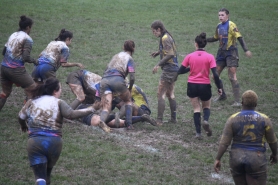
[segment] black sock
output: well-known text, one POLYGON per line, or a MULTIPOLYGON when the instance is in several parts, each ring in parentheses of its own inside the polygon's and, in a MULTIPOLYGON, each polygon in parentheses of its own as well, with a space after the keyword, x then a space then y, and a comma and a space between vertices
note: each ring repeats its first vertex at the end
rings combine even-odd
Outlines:
POLYGON ((204 108, 203 111, 203 119, 206 121, 208 121, 210 116, 210 109, 208 108, 204 108))
POLYGON ((200 134, 201 132, 201 122, 200 124, 201 120, 200 122, 201 113, 199 112, 195 112, 194 115, 194 122, 196 130, 196 132, 200 134))

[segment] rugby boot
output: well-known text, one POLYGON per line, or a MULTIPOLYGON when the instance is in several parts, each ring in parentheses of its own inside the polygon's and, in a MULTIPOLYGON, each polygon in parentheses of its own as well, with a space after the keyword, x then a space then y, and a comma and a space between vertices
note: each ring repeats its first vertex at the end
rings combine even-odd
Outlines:
POLYGON ((111 128, 104 123, 104 122, 100 120, 99 123, 99 127, 103 129, 105 132, 109 133, 111 130, 111 128))
POLYGON ((127 129, 125 130, 130 131, 134 130, 134 128, 132 124, 130 124, 130 125, 125 128, 127 129))
POLYGON ((145 121, 149 123, 154 126, 157 126, 157 124, 156 120, 152 118, 147 114, 144 114, 141 116, 144 120, 145 121))
POLYGON ((242 104, 238 102, 235 102, 230 106, 235 107, 241 107, 242 105, 242 104))
POLYGON ((222 95, 219 96, 212 101, 216 102, 219 101, 223 101, 227 99, 227 96, 222 94, 222 95))
POLYGON ((196 133, 195 138, 195 139, 202 140, 203 138, 201 134, 202 133, 196 133))
POLYGON ((212 130, 210 128, 208 121, 203 121, 202 128, 203 126, 203 128, 206 132, 207 136, 210 136, 208 137, 212 136, 212 130))

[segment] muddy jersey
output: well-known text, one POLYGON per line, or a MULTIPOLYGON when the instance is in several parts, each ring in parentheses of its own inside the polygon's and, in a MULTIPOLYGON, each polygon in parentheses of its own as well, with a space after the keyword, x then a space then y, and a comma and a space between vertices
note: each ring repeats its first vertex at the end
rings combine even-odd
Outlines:
POLYGON ((265 152, 266 148, 265 143, 273 143, 277 142, 277 140, 273 130, 272 124, 270 120, 266 115, 256 111, 250 110, 243 110, 231 116, 228 120, 225 126, 222 137, 219 144, 228 145, 232 142, 231 148, 241 148, 252 151, 258 151, 265 152))
POLYGON ((96 91, 96 84, 98 84, 101 80, 102 77, 96 74, 86 70, 82 70, 82 72, 81 76, 80 76, 83 87, 85 91, 85 95, 87 91, 88 93, 86 94, 91 94, 95 95, 96 91))
POLYGON ((149 110, 149 106, 147 98, 145 94, 142 89, 138 86, 134 84, 132 88, 131 93, 132 99, 133 99, 135 104, 139 107, 144 106, 148 108, 149 110))
POLYGON ((229 20, 224 23, 220 23, 217 25, 215 33, 214 38, 219 40, 219 48, 223 50, 227 50, 231 49, 236 48, 236 40, 238 37, 242 37, 242 36, 238 30, 236 24, 229 20))
POLYGON ((22 31, 18 31, 18 32, 13 33, 9 38, 7 43, 5 44, 6 50, 2 63, 2 65, 7 67, 12 68, 24 67, 23 55, 23 51, 25 50, 27 45, 29 46, 27 47, 31 50, 33 44, 33 40, 32 39, 26 32, 22 31))
POLYGON ((48 44, 48 45, 42 52, 38 60, 39 64, 47 63, 48 64, 52 65, 55 69, 56 71, 61 65, 61 63, 66 63, 68 59, 69 55, 69 49, 65 42, 61 41, 53 41, 48 44))
POLYGON ((36 99, 30 100, 26 103, 19 113, 19 119, 26 120, 28 128, 29 137, 34 137, 38 135, 49 136, 62 136, 62 129, 63 117, 71 119, 80 117, 91 113, 91 109, 73 110, 71 108, 66 102, 60 99, 54 97, 54 96, 45 95, 36 99))
POLYGON ((162 66, 161 65, 162 70, 166 71, 167 72, 177 72, 179 68, 178 65, 177 52, 175 43, 172 37, 167 33, 166 33, 161 37, 160 42, 159 48, 160 54, 160 59, 161 59, 167 55, 173 55, 173 57, 169 60, 162 66))
POLYGON ((107 66, 107 68, 105 72, 104 73, 103 78, 113 76, 120 76, 124 78, 129 74, 127 73, 134 73, 135 71, 135 64, 133 59, 128 53, 124 52, 121 52, 117 54, 113 56, 113 57, 107 66))

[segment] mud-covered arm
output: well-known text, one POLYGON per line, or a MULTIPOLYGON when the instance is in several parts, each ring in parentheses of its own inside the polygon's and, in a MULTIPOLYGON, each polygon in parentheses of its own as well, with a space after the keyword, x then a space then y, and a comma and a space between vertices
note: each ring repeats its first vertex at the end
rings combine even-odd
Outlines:
POLYGON ((244 40, 242 37, 239 37, 237 38, 240 44, 244 51, 245 52, 249 51, 248 50, 248 49, 244 40))
POLYGON ((173 55, 167 55, 163 57, 157 64, 157 66, 164 66, 167 62, 168 61, 173 57, 175 56, 173 55))
POLYGON ((273 129, 273 126, 269 118, 267 118, 265 122, 266 123, 265 130, 265 135, 266 141, 267 141, 272 152, 271 156, 270 157, 271 163, 277 163, 277 139, 275 133, 273 129))
POLYGON ((219 160, 220 161, 223 155, 226 151, 228 147, 231 143, 233 137, 232 128, 232 123, 230 118, 229 118, 225 125, 225 127, 223 131, 222 136, 220 140, 218 151, 216 158, 216 160, 219 160))
POLYGON ((22 58, 25 63, 27 62, 28 63, 34 63, 36 66, 38 63, 38 61, 30 56, 31 54, 32 46, 32 42, 28 40, 25 40, 23 47, 23 49, 22 58))
POLYGON ((135 74, 136 73, 133 72, 129 73, 129 91, 131 92, 133 86, 135 82, 135 74))
POLYGON ((87 115, 95 111, 93 107, 91 106, 87 108, 83 109, 73 110, 65 101, 61 100, 60 99, 59 104, 60 112, 63 118, 64 117, 68 119, 74 119, 82 117, 87 115))

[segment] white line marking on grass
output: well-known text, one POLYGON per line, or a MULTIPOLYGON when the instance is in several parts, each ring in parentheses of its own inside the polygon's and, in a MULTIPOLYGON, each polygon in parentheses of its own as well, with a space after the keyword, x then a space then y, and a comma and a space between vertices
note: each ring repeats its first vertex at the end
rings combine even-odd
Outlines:
POLYGON ((154 153, 158 153, 159 151, 158 149, 151 147, 153 146, 142 144, 136 144, 136 141, 132 140, 131 137, 126 136, 119 134, 115 133, 111 133, 111 135, 115 137, 116 139, 121 140, 125 140, 127 142, 131 143, 131 142, 135 144, 133 145, 144 150, 148 152, 154 153))
POLYGON ((226 183, 234 184, 234 183, 233 179, 224 175, 215 173, 211 173, 211 176, 212 178, 220 180, 226 183))

